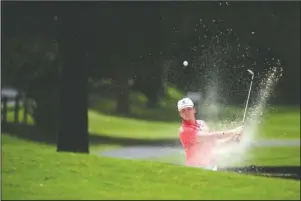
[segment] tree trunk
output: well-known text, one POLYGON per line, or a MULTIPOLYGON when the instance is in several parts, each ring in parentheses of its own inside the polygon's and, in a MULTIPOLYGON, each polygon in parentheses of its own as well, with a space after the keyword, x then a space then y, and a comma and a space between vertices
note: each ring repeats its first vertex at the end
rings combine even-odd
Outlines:
POLYGON ((62 29, 60 41, 60 52, 62 57, 63 65, 61 72, 61 87, 60 94, 58 139, 57 140, 57 151, 89 153, 88 117, 87 116, 88 81, 87 76, 87 68, 85 64, 85 46, 83 38, 79 28, 76 19, 69 19, 70 20, 63 19, 62 29))
POLYGON ((1 108, 1 116, 2 114, 1 122, 2 130, 4 130, 6 128, 7 124, 7 104, 8 100, 7 97, 4 97, 0 100, 2 100, 3 108, 1 108))

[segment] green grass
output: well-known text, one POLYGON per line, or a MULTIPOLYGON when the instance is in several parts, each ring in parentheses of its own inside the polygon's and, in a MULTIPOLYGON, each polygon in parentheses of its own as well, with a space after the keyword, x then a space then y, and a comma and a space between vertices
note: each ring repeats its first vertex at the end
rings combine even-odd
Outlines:
POLYGON ((298 108, 287 108, 279 107, 272 111, 271 111, 264 116, 259 132, 262 133, 263 137, 270 138, 300 138, 300 109, 298 108))
POLYGON ((300 146, 295 146, 297 147, 271 147, 267 148, 267 147, 260 148, 256 148, 252 149, 250 155, 250 159, 247 164, 257 165, 274 166, 300 166, 300 146))
POLYGON ((149 139, 176 138, 179 126, 179 123, 155 122, 148 121, 144 120, 139 120, 130 118, 113 116, 103 114, 90 110, 89 113, 89 128, 90 132, 97 134, 97 133, 109 136, 118 137, 126 137, 140 139, 149 139))
MULTIPOLYGON (((295 146, 297 147, 255 147, 249 150, 249 151, 246 155, 247 160, 242 162, 238 162, 235 166, 246 166, 250 165, 267 166, 300 166, 300 146, 295 146)), ((152 158, 150 159, 164 162, 173 163, 177 163, 184 164, 185 162, 185 156, 183 152, 178 152, 180 153, 171 154, 163 156, 152 158)))
POLYGON ((300 181, 285 180, 224 172, 214 172, 151 161, 139 161, 115 159, 90 155, 67 153, 56 153, 54 147, 21 141, 15 138, 4 135, 2 135, 2 199, 76 199, 300 199, 300 181))

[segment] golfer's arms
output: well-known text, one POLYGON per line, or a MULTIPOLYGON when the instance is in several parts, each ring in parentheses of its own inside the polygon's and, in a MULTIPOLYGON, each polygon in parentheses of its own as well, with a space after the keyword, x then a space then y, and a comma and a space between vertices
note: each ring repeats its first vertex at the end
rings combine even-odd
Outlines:
POLYGON ((221 139, 228 138, 232 136, 233 136, 234 132, 233 130, 227 130, 225 131, 218 131, 206 132, 202 131, 198 132, 197 136, 200 141, 207 140, 216 140, 221 139))
POLYGON ((230 138, 225 138, 216 140, 216 143, 219 145, 223 145, 231 143, 235 141, 232 137, 228 137, 230 138))

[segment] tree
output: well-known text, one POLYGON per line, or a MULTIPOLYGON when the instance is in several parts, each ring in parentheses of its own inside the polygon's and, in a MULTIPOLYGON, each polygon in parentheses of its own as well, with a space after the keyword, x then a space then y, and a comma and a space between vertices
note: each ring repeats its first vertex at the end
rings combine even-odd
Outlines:
POLYGON ((84 20, 80 18, 80 10, 79 6, 74 6, 76 7, 69 8, 69 12, 58 15, 59 41, 60 54, 63 65, 61 71, 61 86, 60 95, 59 120, 57 147, 57 151, 65 151, 89 153, 89 142, 87 108, 87 100, 88 96, 87 85, 88 81, 87 76, 86 55, 87 51, 86 43, 85 43, 83 30, 81 26, 84 20))

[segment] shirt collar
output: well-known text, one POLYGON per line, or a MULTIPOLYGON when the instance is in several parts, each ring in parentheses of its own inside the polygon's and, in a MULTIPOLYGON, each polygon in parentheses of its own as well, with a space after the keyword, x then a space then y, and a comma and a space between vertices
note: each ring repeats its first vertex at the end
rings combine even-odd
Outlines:
POLYGON ((197 121, 196 120, 193 122, 182 120, 182 123, 184 126, 195 125, 197 124, 197 121))

